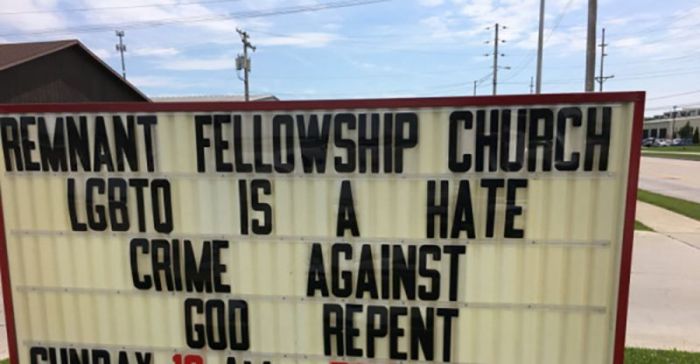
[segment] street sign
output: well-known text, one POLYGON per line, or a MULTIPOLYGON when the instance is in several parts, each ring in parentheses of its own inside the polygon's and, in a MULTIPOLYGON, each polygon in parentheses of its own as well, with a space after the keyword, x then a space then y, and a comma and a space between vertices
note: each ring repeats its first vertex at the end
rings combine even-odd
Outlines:
POLYGON ((644 93, 603 93, 497 97, 228 103, 167 103, 0 105, 0 130, 4 167, 0 180, 2 195, 2 281, 12 363, 90 364, 377 363, 414 362, 484 363, 622 363, 644 93))

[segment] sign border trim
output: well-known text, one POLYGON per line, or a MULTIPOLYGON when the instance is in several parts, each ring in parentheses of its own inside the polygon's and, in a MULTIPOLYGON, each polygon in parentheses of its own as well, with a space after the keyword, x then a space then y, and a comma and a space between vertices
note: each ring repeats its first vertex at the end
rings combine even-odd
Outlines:
MULTIPOLYGON (((261 111, 331 109, 465 107, 523 105, 545 105, 575 103, 605 103, 630 102, 634 104, 633 112, 628 174, 619 275, 616 317, 614 331, 613 364, 624 364, 624 355, 634 232, 635 213, 641 149, 641 139, 643 126, 645 91, 622 92, 545 94, 541 95, 509 95, 499 96, 408 98, 276 101, 231 102, 119 102, 43 104, 0 104, 0 113, 65 113, 82 112, 86 113, 101 112, 187 112, 228 111, 261 111)), ((19 364, 8 257, 2 203, 2 193, 0 190, 0 267, 10 364, 19 364)))

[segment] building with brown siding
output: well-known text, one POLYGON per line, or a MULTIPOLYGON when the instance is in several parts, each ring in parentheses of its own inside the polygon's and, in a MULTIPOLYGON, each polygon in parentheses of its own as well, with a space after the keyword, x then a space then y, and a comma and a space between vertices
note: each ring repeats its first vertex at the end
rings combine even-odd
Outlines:
POLYGON ((149 102, 149 98, 128 82, 77 40, 47 42, 0 44, 0 103, 54 103, 77 102, 149 102))

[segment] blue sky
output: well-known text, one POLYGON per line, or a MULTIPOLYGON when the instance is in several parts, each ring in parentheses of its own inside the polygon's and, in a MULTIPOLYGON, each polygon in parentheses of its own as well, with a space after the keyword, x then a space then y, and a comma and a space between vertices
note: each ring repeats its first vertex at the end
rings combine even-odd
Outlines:
MULTIPOLYGON (((336 0, 0 0, 0 41, 12 42, 78 38, 115 69, 120 69, 114 28, 125 29, 127 78, 151 96, 242 94, 243 87, 234 70, 234 58, 242 50, 236 27, 246 28, 258 49, 252 56, 251 91, 255 94, 273 94, 283 99, 472 95, 473 80, 486 79, 478 86, 478 94, 491 94, 490 72, 492 44, 485 44, 494 34, 485 28, 498 22, 504 25, 501 64, 512 68, 500 71, 499 94, 529 94, 530 77, 534 75, 539 0, 392 0, 358 6, 277 16, 249 17, 254 13, 331 3, 336 0)), ((700 5, 698 1, 618 0, 599 0, 599 27, 606 26, 608 46, 605 71, 616 76, 605 84, 605 90, 647 90, 649 113, 661 112, 675 104, 688 107, 700 105, 700 5)), ((583 90, 586 11, 586 0, 547 0, 543 92, 577 92, 583 90)))

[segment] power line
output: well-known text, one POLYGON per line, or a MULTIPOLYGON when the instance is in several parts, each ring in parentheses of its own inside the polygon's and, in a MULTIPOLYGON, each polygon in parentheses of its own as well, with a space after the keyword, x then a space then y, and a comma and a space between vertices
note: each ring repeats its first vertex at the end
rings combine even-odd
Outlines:
POLYGON ((647 98, 647 100, 657 100, 671 98, 679 96, 681 96, 693 94, 700 93, 700 90, 695 90, 693 91, 684 92, 680 93, 672 94, 656 97, 651 98, 647 98))
POLYGON ((242 0, 210 0, 206 1, 176 2, 167 2, 136 5, 109 6, 105 7, 94 7, 74 8, 70 8, 58 10, 38 10, 26 11, 4 12, 0 12, 0 16, 11 15, 50 14, 54 13, 55 14, 70 12, 79 12, 104 11, 126 9, 148 8, 166 6, 176 6, 197 5, 221 3, 238 2, 242 0))
POLYGON ((646 111, 659 110, 668 110, 674 108, 672 107, 689 108, 700 107, 700 104, 676 104, 674 105, 668 105, 652 107, 646 107, 645 109, 646 111))
MULTIPOLYGON (((544 40, 543 47, 548 41, 552 36, 559 26, 564 17, 573 3, 573 0, 569 0, 562 11, 558 16, 555 21, 554 25, 549 31, 548 35, 544 40)), ((521 73, 535 58, 536 55, 531 53, 527 60, 519 65, 515 67, 517 69, 505 80, 507 81, 511 80, 521 73)))
POLYGON ((676 23, 683 19, 692 15, 695 15, 694 11, 700 7, 696 7, 698 6, 678 12, 676 15, 669 16, 659 15, 655 16, 655 19, 658 19, 658 24, 656 24, 627 32, 620 32, 617 36, 634 35, 644 34, 658 31, 659 30, 667 30, 684 29, 698 24, 689 24, 678 27, 669 27, 669 25, 676 23))
POLYGON ((96 32, 110 30, 116 28, 129 29, 151 27, 182 23, 190 23, 225 20, 235 18, 256 18, 285 15, 334 9, 367 5, 391 1, 393 0, 345 0, 309 5, 294 6, 241 12, 236 12, 220 15, 202 17, 204 16, 186 18, 178 17, 168 18, 150 21, 114 24, 109 24, 91 25, 76 27, 46 29, 39 31, 32 32, 10 33, 0 34, 0 37, 7 37, 27 35, 35 35, 56 34, 96 32))
POLYGON ((492 73, 492 72, 488 74, 477 80, 474 80, 473 83, 473 95, 476 96, 476 94, 478 86, 479 86, 489 78, 491 77, 492 73))

